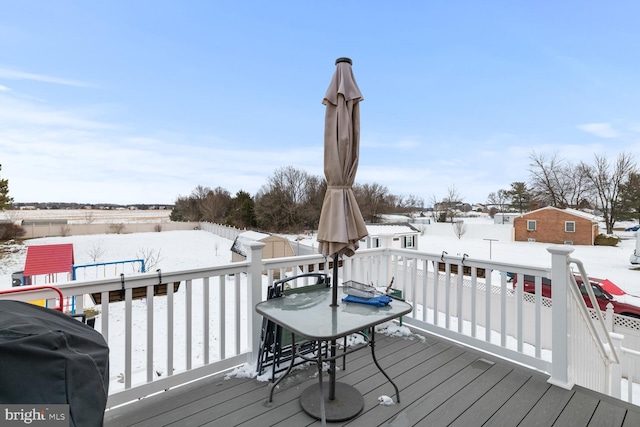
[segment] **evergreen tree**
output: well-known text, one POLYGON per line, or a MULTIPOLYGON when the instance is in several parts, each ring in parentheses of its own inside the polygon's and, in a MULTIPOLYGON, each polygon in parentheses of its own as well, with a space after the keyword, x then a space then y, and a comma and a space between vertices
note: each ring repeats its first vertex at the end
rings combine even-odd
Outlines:
POLYGON ((531 192, 527 186, 524 182, 514 182, 510 184, 512 189, 506 191, 506 196, 510 198, 512 207, 518 207, 519 213, 523 213, 524 211, 529 209, 529 205, 532 199, 531 192))
MULTIPOLYGON (((9 196, 8 179, 0 179, 0 209, 2 210, 7 209, 12 207, 13 202, 13 198, 9 196)), ((2 165, 0 165, 0 172, 2 168, 2 165)))

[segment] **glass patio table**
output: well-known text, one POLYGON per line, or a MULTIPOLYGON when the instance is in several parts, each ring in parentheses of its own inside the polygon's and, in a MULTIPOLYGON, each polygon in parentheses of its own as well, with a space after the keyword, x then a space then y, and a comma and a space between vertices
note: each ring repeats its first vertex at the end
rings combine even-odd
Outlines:
POLYGON ((332 288, 328 288, 314 291, 287 295, 258 303, 255 308, 256 312, 280 326, 290 331, 292 340, 292 356, 289 368, 271 388, 269 401, 272 401, 273 392, 280 381, 289 374, 297 356, 310 360, 307 356, 296 355, 296 336, 318 342, 318 351, 312 360, 318 364, 318 382, 304 390, 300 397, 300 403, 304 411, 315 418, 330 421, 342 421, 350 419, 359 414, 364 405, 362 394, 352 386, 335 381, 335 360, 364 346, 348 350, 335 355, 336 340, 368 329, 368 343, 374 363, 395 389, 397 399, 399 403, 399 389, 378 363, 375 354, 375 326, 400 317, 412 312, 412 306, 404 301, 393 298, 390 304, 380 307, 366 304, 340 301, 338 306, 332 308, 332 288), (332 368, 329 374, 328 390, 323 389, 322 361, 330 361, 332 368), (323 358, 322 343, 329 343, 331 350, 330 356, 323 358))

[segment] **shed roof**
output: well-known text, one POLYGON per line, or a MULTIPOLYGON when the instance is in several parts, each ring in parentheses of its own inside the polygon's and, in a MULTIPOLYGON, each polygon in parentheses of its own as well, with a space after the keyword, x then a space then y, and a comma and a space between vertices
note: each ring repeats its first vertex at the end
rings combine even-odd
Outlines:
POLYGON ((24 271, 23 276, 34 276, 48 274, 68 272, 72 272, 74 262, 73 249, 73 244, 54 244, 50 245, 36 245, 28 247, 24 271))
POLYGON ((271 236, 271 235, 254 231, 244 231, 237 236, 232 245, 231 250, 233 252, 243 256, 247 256, 245 244, 254 241, 261 241, 271 236))

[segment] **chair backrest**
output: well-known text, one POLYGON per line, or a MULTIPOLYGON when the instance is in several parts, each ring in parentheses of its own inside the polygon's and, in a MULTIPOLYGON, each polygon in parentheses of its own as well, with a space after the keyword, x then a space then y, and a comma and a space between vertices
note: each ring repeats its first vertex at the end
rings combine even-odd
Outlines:
POLYGON ((299 275, 285 278, 275 282, 269 286, 267 294, 267 299, 276 298, 286 295, 302 293, 330 287, 331 283, 331 279, 326 273, 306 273, 299 275), (312 284, 304 285, 293 288, 286 288, 286 283, 294 280, 309 277, 313 277, 317 278, 316 282, 312 284))
MULTIPOLYGON (((271 381, 275 381, 275 374, 288 368, 287 362, 293 357, 291 336, 291 332, 264 318, 258 360, 257 372, 261 376, 266 367, 271 366, 271 381)), ((326 274, 322 273, 306 273, 276 281, 268 287, 267 299, 279 298, 291 294, 297 294, 330 287, 331 278, 326 274), (294 280, 315 277, 314 283, 287 289, 286 283, 294 280)), ((308 354, 316 351, 317 344, 302 337, 296 337, 296 344, 298 345, 297 354, 308 354)), ((293 363, 296 365, 307 362, 302 359, 293 363)), ((324 350, 326 354, 326 345, 323 345, 324 350)))

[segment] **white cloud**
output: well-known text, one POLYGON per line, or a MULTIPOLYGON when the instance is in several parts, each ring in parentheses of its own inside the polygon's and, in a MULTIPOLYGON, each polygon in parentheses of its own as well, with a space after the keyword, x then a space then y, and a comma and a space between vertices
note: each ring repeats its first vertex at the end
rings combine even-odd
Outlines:
POLYGON ((11 89, 5 86, 1 85, 0 86, 0 92, 5 91, 3 92, 7 92, 11 90, 11 89))
POLYGON ((619 132, 611 127, 610 123, 590 123, 586 124, 578 125, 578 129, 597 136, 603 138, 614 138, 620 136, 619 132))
POLYGON ((27 80, 71 86, 84 87, 93 86, 87 83, 79 81, 60 78, 56 77, 33 73, 26 72, 5 68, 0 68, 0 78, 16 80, 27 80))

